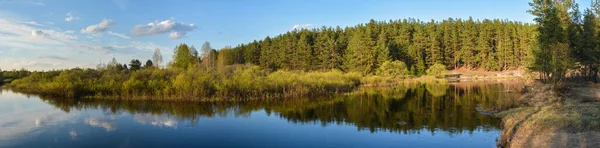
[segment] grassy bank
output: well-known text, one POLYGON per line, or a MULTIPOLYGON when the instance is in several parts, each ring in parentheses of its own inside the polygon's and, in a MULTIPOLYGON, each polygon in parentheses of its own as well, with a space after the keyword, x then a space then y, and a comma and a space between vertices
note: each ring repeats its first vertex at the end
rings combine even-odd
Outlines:
POLYGON ((529 92, 520 99, 520 107, 507 110, 496 114, 503 122, 503 131, 499 143, 502 147, 595 147, 600 146, 600 85, 592 84, 569 84, 567 88, 557 91, 551 90, 549 86, 540 85, 532 86, 529 92))
POLYGON ((360 85, 361 75, 356 73, 343 73, 339 71, 315 72, 289 71, 283 70, 269 72, 256 66, 244 65, 237 65, 215 70, 204 69, 199 66, 186 69, 161 69, 151 68, 134 71, 120 71, 85 69, 76 69, 57 72, 34 72, 30 76, 11 82, 10 87, 18 91, 61 97, 74 97, 133 100, 165 100, 188 101, 219 100, 251 99, 266 98, 319 96, 347 92, 360 85))

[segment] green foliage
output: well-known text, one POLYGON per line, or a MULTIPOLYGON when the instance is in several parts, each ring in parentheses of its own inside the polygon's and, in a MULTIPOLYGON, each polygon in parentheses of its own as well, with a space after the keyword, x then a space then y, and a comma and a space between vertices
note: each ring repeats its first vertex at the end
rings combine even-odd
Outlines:
POLYGON ((573 25, 578 25, 578 20, 572 20, 568 14, 569 12, 578 11, 571 8, 578 8, 570 1, 535 0, 530 3, 531 9, 529 12, 537 18, 534 19, 538 24, 537 32, 538 31, 537 41, 539 45, 533 51, 534 60, 529 69, 541 73, 541 78, 544 83, 549 83, 557 85, 564 81, 567 72, 574 63, 570 54, 574 52, 570 51, 578 48, 576 47, 570 47, 569 34, 573 35, 576 29, 565 30, 566 27, 573 25))
POLYGON ((31 72, 24 69, 22 69, 20 70, 1 71, 0 69, 1 76, 3 79, 4 80, 0 81, 0 84, 8 84, 12 82, 14 80, 29 76, 31 73, 31 72))
POLYGON ((391 61, 386 61, 384 62, 383 62, 377 71, 377 75, 392 76, 396 77, 397 76, 405 76, 410 75, 410 73, 405 63, 401 61, 395 61, 389 62, 391 61))
POLYGON ((187 68, 192 66, 197 63, 196 59, 199 57, 193 55, 193 52, 188 45, 184 44, 181 44, 177 46, 174 51, 173 60, 171 64, 169 64, 173 67, 183 69, 187 69, 187 68))
POLYGON ((129 65, 129 69, 134 70, 134 71, 137 70, 141 69, 142 64, 138 59, 135 59, 131 60, 131 61, 129 65))
POLYGON ((132 70, 114 71, 110 69, 99 70, 89 69, 75 69, 59 71, 41 72, 35 72, 24 78, 13 81, 10 85, 14 89, 22 91, 62 97, 86 97, 107 99, 114 98, 127 99, 197 101, 207 100, 216 98, 221 99, 241 99, 264 98, 294 97, 317 96, 346 92, 358 86, 362 75, 354 73, 344 73, 340 71, 316 72, 288 71, 280 70, 273 73, 269 73, 258 66, 242 65, 228 66, 219 71, 207 70, 199 66, 190 67, 186 70, 178 69, 167 69, 147 68, 134 71, 132 70))
POLYGON ((371 33, 363 33, 366 32, 370 32, 370 30, 362 31, 364 30, 355 30, 348 44, 346 51, 346 55, 345 59, 344 64, 347 70, 353 72, 359 72, 364 74, 368 74, 372 72, 376 63, 376 52, 373 47, 374 43, 369 35, 367 35, 371 33))
POLYGON ((535 40, 536 25, 518 22, 496 19, 473 20, 471 17, 467 20, 449 18, 448 20, 423 22, 415 19, 410 19, 386 21, 376 21, 372 20, 366 24, 360 24, 352 27, 340 28, 325 27, 310 29, 293 30, 274 37, 267 37, 262 40, 239 45, 233 48, 233 53, 243 55, 243 58, 237 58, 233 64, 241 64, 250 63, 273 70, 283 69, 294 70, 312 70, 335 69, 351 72, 359 72, 366 75, 375 73, 382 63, 388 60, 393 61, 397 60, 405 63, 410 67, 414 66, 417 75, 424 74, 427 69, 436 63, 447 65, 451 69, 461 68, 499 71, 519 68, 525 64, 535 40))
POLYGON ((447 70, 445 65, 441 64, 435 64, 428 69, 427 70, 427 74, 430 75, 435 76, 439 78, 443 78, 445 74, 446 72, 447 74, 447 70))

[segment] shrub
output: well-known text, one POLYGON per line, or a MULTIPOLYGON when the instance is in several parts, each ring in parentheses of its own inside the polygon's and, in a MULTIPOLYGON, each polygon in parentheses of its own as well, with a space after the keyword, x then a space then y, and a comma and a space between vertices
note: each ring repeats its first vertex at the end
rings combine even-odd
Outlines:
POLYGON ((410 74, 410 73, 405 63, 401 61, 396 61, 398 60, 390 62, 391 61, 385 61, 380 67, 377 71, 377 75, 392 76, 396 77, 397 76, 405 76, 410 74))
POLYGON ((437 64, 437 63, 432 66, 426 71, 428 75, 430 75, 435 76, 439 78, 443 78, 445 73, 447 73, 447 71, 446 66, 442 64, 437 64))
POLYGON ((159 100, 175 100, 192 101, 212 99, 225 99, 232 98, 236 99, 286 97, 299 97, 323 95, 349 91, 360 84, 361 75, 357 73, 344 73, 340 71, 314 72, 292 71, 281 70, 270 73, 257 66, 247 65, 236 65, 220 71, 205 69, 197 66, 186 69, 159 69, 151 68, 134 71, 130 70, 124 70, 120 71, 110 70, 77 69, 47 72, 36 72, 26 77, 12 82, 10 86, 20 91, 71 98, 76 97, 104 98, 111 99, 115 98, 133 100, 146 99, 159 100))

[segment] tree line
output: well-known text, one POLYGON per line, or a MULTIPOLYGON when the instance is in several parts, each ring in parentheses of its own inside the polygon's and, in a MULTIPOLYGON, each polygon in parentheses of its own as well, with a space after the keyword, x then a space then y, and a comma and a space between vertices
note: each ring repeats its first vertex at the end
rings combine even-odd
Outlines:
POLYGON ((261 40, 239 45, 233 48, 225 48, 213 53, 222 64, 239 64, 248 63, 275 70, 279 69, 300 70, 310 71, 315 70, 336 69, 346 71, 360 72, 364 74, 374 74, 379 67, 386 61, 403 61, 414 75, 424 74, 429 67, 439 63, 451 69, 455 69, 463 67, 469 69, 482 69, 492 71, 498 71, 519 68, 525 64, 532 48, 536 43, 536 25, 499 19, 490 20, 456 19, 450 18, 445 20, 424 22, 416 19, 410 19, 383 21, 372 20, 368 23, 345 28, 337 27, 325 27, 310 29, 296 29, 274 37, 267 37, 261 40))
POLYGON ((582 14, 577 3, 573 0, 563 0, 559 1, 551 0, 533 0, 530 4, 531 8, 529 12, 536 17, 534 20, 537 24, 536 46, 532 47, 533 59, 528 66, 531 70, 539 72, 541 80, 546 83, 556 84, 560 84, 565 81, 568 76, 572 77, 577 76, 582 77, 588 80, 598 81, 598 74, 600 67, 600 33, 598 29, 599 25, 600 3, 596 0, 592 1, 591 8, 586 8, 582 14))

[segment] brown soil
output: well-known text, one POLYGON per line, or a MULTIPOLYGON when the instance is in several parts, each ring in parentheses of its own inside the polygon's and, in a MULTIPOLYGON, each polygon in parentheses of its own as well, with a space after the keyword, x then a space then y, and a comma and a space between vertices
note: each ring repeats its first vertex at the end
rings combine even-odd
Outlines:
POLYGON ((521 107, 501 112, 495 115, 503 119, 503 131, 498 144, 503 147, 600 147, 600 85, 592 84, 568 84, 566 88, 557 92, 550 89, 549 86, 538 85, 530 87, 530 91, 521 98, 521 107))
POLYGON ((469 70, 465 68, 460 68, 448 71, 448 74, 460 74, 460 78, 462 81, 467 80, 489 79, 501 79, 516 78, 520 78, 524 76, 524 71, 520 69, 510 70, 500 71, 496 71, 476 70, 469 70))

